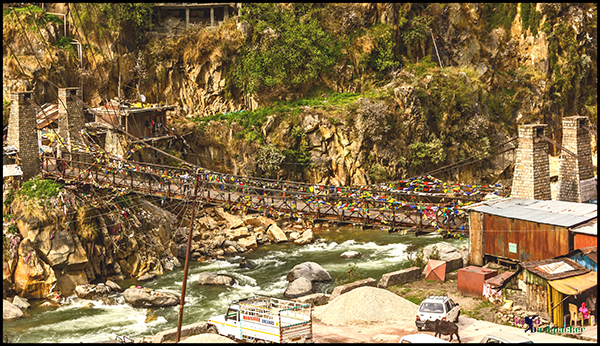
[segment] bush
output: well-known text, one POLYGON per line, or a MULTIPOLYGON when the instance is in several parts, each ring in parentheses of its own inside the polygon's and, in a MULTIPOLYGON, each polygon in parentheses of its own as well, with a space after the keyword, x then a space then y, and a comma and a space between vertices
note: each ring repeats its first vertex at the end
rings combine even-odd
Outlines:
POLYGON ((349 264, 350 268, 345 272, 339 275, 335 280, 336 285, 341 286, 339 285, 343 285, 357 281, 365 279, 366 278, 362 276, 358 273, 357 266, 354 264, 349 264))
POLYGON ((424 16, 417 15, 410 20, 410 24, 407 29, 403 30, 401 37, 405 45, 414 45, 419 43, 428 37, 429 33, 429 26, 432 19, 424 16))
POLYGON ((277 149, 273 144, 268 144, 260 148, 257 159, 257 164, 260 169, 265 173, 267 177, 272 177, 280 168, 280 166, 283 161, 285 157, 281 150, 277 149))
POLYGON ((17 193, 17 196, 25 196, 31 199, 36 199, 42 202, 51 197, 56 197, 63 188, 63 186, 59 184, 52 180, 46 179, 42 179, 38 176, 25 182, 22 187, 17 193))

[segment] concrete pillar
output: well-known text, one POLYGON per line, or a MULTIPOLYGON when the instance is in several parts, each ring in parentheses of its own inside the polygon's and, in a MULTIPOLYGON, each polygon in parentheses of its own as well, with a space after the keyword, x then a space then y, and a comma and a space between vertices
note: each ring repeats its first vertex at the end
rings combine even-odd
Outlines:
POLYGON ((511 197, 541 200, 551 200, 551 195, 549 173, 548 142, 537 135, 541 134, 546 135, 547 128, 547 124, 531 124, 529 125, 521 125, 518 129, 518 145, 513 180, 511 197))
POLYGON ((40 166, 37 125, 34 106, 28 100, 33 101, 31 90, 24 92, 15 92, 11 93, 11 105, 9 123, 9 127, 7 137, 7 144, 15 146, 18 151, 19 163, 22 169, 24 181, 29 179, 40 173, 40 166))
POLYGON ((211 27, 214 27, 214 7, 211 7, 210 9, 210 13, 211 27))
POLYGON ((580 182, 594 177, 593 168, 584 161, 592 162, 590 139, 590 133, 582 127, 589 126, 589 119, 584 116, 563 117, 562 126, 563 131, 562 142, 562 146, 580 157, 579 159, 561 150, 560 160, 557 200, 575 202, 584 202, 582 199, 580 182))
POLYGON ((58 144, 58 156, 66 159, 70 159, 64 156, 64 151, 68 152, 71 150, 71 146, 75 144, 80 136, 80 130, 84 128, 85 120, 83 113, 83 105, 72 96, 75 96, 81 100, 81 88, 59 88, 58 93, 58 132, 61 137, 63 142, 58 144), (65 149, 61 149, 61 144, 66 145, 65 149))
POLYGON ((189 28, 189 23, 190 13, 190 9, 188 8, 185 9, 186 23, 186 27, 185 27, 186 29, 189 28))

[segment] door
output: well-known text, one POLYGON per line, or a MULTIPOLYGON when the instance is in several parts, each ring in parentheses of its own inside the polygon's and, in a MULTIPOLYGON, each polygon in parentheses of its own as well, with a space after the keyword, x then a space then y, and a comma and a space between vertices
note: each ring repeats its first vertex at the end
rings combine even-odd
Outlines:
POLYGON ((447 321, 454 322, 457 318, 459 309, 457 305, 450 299, 445 303, 446 310, 448 311, 447 316, 447 321))

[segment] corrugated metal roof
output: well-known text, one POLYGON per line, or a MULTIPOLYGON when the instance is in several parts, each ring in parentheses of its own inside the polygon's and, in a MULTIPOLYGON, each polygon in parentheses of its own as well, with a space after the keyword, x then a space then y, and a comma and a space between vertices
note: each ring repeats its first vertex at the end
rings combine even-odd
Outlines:
POLYGON ((483 213, 505 217, 564 227, 572 227, 598 217, 597 216, 597 204, 578 203, 548 200, 537 200, 514 198, 485 201, 464 207, 464 209, 471 210, 483 213))
POLYGON ((553 288, 562 293, 568 295, 574 295, 579 294, 584 291, 597 285, 597 273, 593 271, 580 275, 562 279, 551 281, 548 282, 553 288))
POLYGON ((583 224, 579 225, 576 227, 572 228, 572 231, 576 233, 580 233, 592 235, 596 235, 597 237, 597 219, 593 219, 583 224))
POLYGON ((546 280, 555 280, 583 274, 584 274, 590 271, 588 269, 569 258, 554 258, 550 259, 547 259, 535 261, 521 262, 519 265, 532 273, 537 275, 546 280), (561 262, 573 268, 571 270, 555 272, 548 270, 548 265, 563 266, 561 262))

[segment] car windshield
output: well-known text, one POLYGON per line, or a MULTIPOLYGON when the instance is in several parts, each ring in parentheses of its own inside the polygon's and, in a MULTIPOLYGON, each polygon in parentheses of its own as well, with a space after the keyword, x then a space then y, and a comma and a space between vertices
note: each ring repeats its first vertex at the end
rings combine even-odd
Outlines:
POLYGON ((419 311, 423 312, 442 313, 444 312, 443 305, 440 303, 423 303, 420 307, 419 311))

